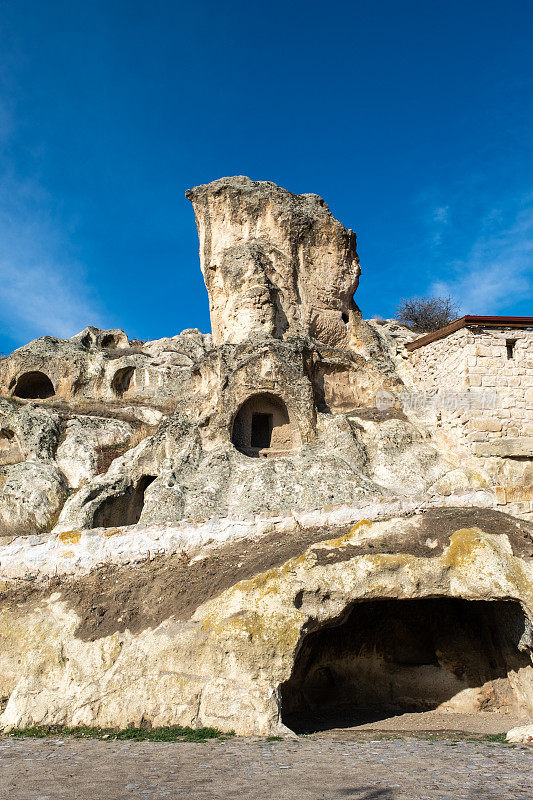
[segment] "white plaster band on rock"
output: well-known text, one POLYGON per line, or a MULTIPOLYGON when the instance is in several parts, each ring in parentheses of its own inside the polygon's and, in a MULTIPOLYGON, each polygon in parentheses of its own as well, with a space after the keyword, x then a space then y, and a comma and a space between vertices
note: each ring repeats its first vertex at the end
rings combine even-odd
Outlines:
POLYGON ((46 578, 56 575, 82 575, 104 564, 121 565, 138 562, 157 555, 168 555, 179 552, 189 554, 202 547, 255 537, 274 531, 282 535, 298 529, 324 528, 324 538, 335 536, 335 531, 364 519, 375 521, 441 507, 494 507, 495 501, 493 493, 484 490, 457 493, 447 496, 422 497, 415 499, 384 499, 352 506, 339 505, 332 508, 278 515, 260 515, 246 519, 225 518, 196 522, 183 521, 173 524, 142 525, 64 532, 54 535, 47 534, 17 538, 0 548, 0 580, 5 581, 27 578, 46 578))

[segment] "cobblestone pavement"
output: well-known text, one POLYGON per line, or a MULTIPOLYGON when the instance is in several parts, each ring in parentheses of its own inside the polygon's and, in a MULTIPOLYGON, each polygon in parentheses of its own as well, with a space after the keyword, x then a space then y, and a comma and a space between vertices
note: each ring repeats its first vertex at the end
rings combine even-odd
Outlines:
POLYGON ((199 744, 46 739, 0 739, 0 800, 152 800, 186 798, 257 800, 460 800, 530 800, 533 796, 533 748, 478 742, 427 741, 413 738, 373 740, 330 740, 318 737, 277 742, 232 739, 224 742, 213 741, 199 744))

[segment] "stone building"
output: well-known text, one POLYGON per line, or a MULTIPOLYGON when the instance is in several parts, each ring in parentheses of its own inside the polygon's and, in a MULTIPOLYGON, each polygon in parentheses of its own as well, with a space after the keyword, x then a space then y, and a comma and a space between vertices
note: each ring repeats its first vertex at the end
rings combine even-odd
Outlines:
POLYGON ((503 505, 511 504, 508 510, 514 513, 527 513, 533 510, 533 323, 533 317, 501 317, 465 316, 444 328, 416 339, 405 346, 412 368, 411 379, 414 390, 413 406, 418 405, 418 413, 447 439, 450 446, 466 457, 476 456, 483 467, 495 474, 498 502, 503 505))
POLYGON ((418 386, 430 392, 443 395, 449 394, 448 403, 450 413, 446 414, 446 425, 457 432, 457 440, 468 444, 477 455, 491 456, 533 457, 533 317, 501 317, 465 316, 445 328, 421 337, 405 346, 411 357, 418 386))

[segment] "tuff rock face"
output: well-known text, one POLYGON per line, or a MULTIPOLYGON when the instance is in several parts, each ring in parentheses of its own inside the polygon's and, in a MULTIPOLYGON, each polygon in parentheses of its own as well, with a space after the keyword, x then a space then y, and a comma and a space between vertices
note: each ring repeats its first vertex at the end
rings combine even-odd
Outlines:
POLYGON ((209 294, 213 334, 192 330, 150 342, 130 341, 124 332, 90 327, 68 340, 44 336, 0 360, 0 712, 3 726, 56 723, 122 726, 132 723, 211 725, 245 734, 285 732, 295 716, 354 703, 473 711, 513 709, 526 724, 533 709, 531 651, 533 537, 527 522, 496 512, 495 475, 481 458, 461 456, 441 438, 437 427, 393 404, 379 408, 378 396, 395 397, 411 384, 402 346, 413 336, 393 323, 365 323, 353 300, 359 274, 354 232, 344 228, 316 195, 294 195, 270 183, 236 177, 190 190, 200 237, 201 264, 209 294))
MULTIPOLYGON (((419 495, 447 480, 458 490, 485 486, 486 480, 442 455, 413 422, 400 412, 380 414, 372 410, 377 390, 396 386, 398 380, 382 354, 381 361, 340 350, 315 350, 307 340, 286 341, 253 339, 245 343, 206 349, 195 342, 196 354, 190 346, 190 333, 144 346, 132 356, 127 346, 111 355, 99 349, 84 352, 83 390, 75 391, 64 384, 65 399, 28 400, 6 399, 0 407, 0 425, 9 438, 11 459, 6 456, 2 470, 6 480, 0 488, 0 513, 4 514, 4 536, 15 530, 23 535, 53 528, 57 531, 101 526, 103 513, 110 525, 160 522, 305 509, 375 497, 419 495), (250 448, 237 440, 237 413, 253 397, 259 411, 268 409, 268 397, 282 398, 288 437, 280 451, 265 449, 266 458, 250 458, 250 448), (21 453, 29 455, 32 476, 37 468, 59 487, 53 495, 45 484, 33 503, 18 504, 16 517, 11 496, 25 469, 21 453), (117 376, 131 369, 133 386, 120 395, 112 389, 117 376), (191 363, 168 366, 186 349, 191 363), (37 525, 34 520, 34 503, 43 506, 37 525), (99 386, 107 402, 95 402, 99 386)), ((30 371, 40 344, 39 340, 13 354, 30 371)), ((73 347, 72 340, 54 340, 54 351, 64 370, 73 347)), ((55 378, 53 360, 48 361, 47 373, 55 378)))
POLYGON ((533 725, 527 725, 512 729, 508 732, 506 738, 508 742, 516 744, 524 744, 531 745, 533 742, 533 725))
MULTIPOLYGON (((450 508, 401 519, 314 528, 312 518, 272 522, 260 533, 205 547, 186 546, 176 555, 88 573, 82 566, 70 580, 57 579, 18 584, 3 593, 0 617, 0 695, 7 699, 1 722, 4 726, 42 724, 125 726, 133 724, 213 726, 245 735, 286 734, 300 714, 342 708, 351 698, 380 709, 435 708, 465 712, 513 712, 526 721, 533 710, 532 619, 533 608, 531 544, 524 541, 531 528, 495 512, 450 508)), ((85 534, 70 532, 59 544, 74 562, 85 534)), ((123 539, 116 553, 136 550, 135 533, 112 532, 123 539)))
POLYGON ((270 182, 253 181, 245 176, 221 179, 188 191, 186 195, 194 207, 200 242, 200 262, 209 295, 211 319, 214 343, 239 342, 257 334, 280 339, 290 334, 309 336, 325 344, 336 346, 346 345, 358 320, 358 312, 353 300, 360 273, 355 233, 345 228, 333 217, 324 201, 315 194, 295 195, 270 182))

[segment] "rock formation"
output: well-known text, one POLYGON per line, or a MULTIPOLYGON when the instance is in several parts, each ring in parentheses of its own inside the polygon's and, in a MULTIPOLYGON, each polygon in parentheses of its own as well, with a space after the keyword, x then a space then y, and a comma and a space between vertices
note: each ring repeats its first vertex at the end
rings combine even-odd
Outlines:
MULTIPOLYGON (((440 707, 451 711, 514 711, 526 717, 533 711, 532 627, 523 609, 532 607, 532 569, 530 525, 515 523, 497 512, 453 509, 380 522, 312 528, 312 519, 265 525, 261 534, 201 548, 187 546, 176 555, 121 567, 109 565, 92 572, 80 569, 74 577, 16 585, 2 596, 0 695, 9 698, 2 719, 4 725, 54 724, 124 726, 150 721, 153 725, 210 725, 248 735, 280 734, 297 727, 298 716, 341 709, 350 703, 397 711, 440 707)), ((59 538, 68 560, 75 559, 84 534, 72 532, 59 538)), ((122 539, 117 551, 133 553, 136 534, 116 532, 122 539)))
POLYGON ((200 263, 209 295, 214 344, 243 341, 254 335, 281 338, 291 335, 309 336, 324 344, 335 346, 346 345, 359 314, 353 300, 360 273, 354 232, 345 228, 333 217, 324 201, 315 194, 295 195, 269 182, 256 182, 241 176, 221 179, 186 192, 194 207, 200 242, 200 263))
POLYGON ((360 273, 353 232, 342 227, 317 195, 294 195, 270 183, 239 177, 222 179, 188 192, 198 223, 201 265, 209 295, 213 334, 191 330, 152 342, 130 341, 123 331, 89 328, 68 340, 42 337, 0 360, 0 694, 3 726, 57 723, 121 726, 131 723, 210 725, 240 733, 286 732, 298 716, 349 704, 466 710, 513 709, 525 718, 533 712, 531 648, 533 538, 531 524, 498 512, 494 476, 482 460, 456 453, 420 415, 408 413, 396 401, 411 379, 402 352, 409 331, 364 321, 353 299, 360 273), (377 407, 382 393, 393 399, 387 408, 377 407))

